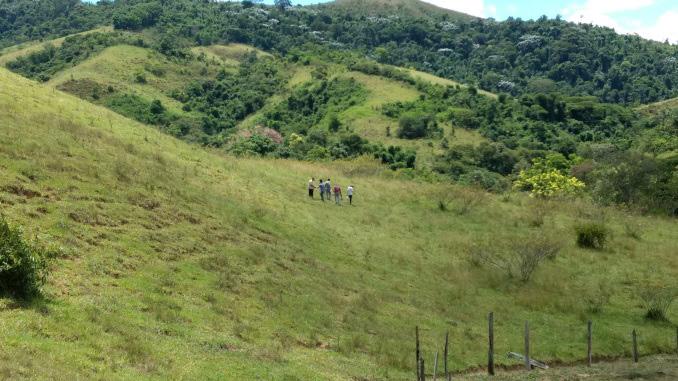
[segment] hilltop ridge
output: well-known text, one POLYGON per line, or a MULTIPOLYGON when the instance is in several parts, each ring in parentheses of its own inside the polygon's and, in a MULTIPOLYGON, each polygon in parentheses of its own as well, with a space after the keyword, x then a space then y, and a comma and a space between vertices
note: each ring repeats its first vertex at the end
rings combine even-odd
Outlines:
POLYGON ((321 8, 328 8, 350 13, 356 15, 378 16, 393 15, 404 15, 416 17, 448 17, 452 20, 460 20, 467 21, 477 19, 477 17, 445 8, 440 7, 423 1, 415 0, 337 0, 332 2, 322 4, 317 6, 321 8))

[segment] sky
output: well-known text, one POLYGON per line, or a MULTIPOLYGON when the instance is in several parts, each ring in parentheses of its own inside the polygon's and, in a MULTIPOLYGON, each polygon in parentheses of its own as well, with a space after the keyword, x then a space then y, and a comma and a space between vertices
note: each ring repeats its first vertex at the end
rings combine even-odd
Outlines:
POLYGON ((617 32, 631 34, 636 33, 646 38, 661 41, 668 39, 673 43, 678 43, 678 1, 673 0, 557 0, 536 2, 532 0, 425 0, 432 4, 482 17, 491 17, 501 21, 510 16, 526 19, 533 19, 546 15, 552 18, 560 14, 567 21, 590 23, 614 28, 617 32))

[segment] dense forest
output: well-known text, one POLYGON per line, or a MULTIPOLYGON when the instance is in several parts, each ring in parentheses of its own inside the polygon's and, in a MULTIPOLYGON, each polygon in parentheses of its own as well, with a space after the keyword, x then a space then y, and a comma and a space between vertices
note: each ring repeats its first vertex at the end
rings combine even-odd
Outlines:
POLYGON ((293 49, 310 44, 327 46, 336 49, 356 50, 383 63, 412 67, 444 77, 474 84, 483 89, 516 95, 556 88, 567 95, 591 95, 610 103, 646 103, 678 96, 678 47, 669 44, 648 41, 636 36, 618 35, 611 29, 589 25, 579 25, 544 17, 534 21, 511 19, 502 22, 471 18, 455 17, 447 12, 430 12, 423 16, 384 9, 381 16, 363 14, 347 11, 350 7, 333 4, 310 7, 273 7, 253 4, 249 1, 238 3, 180 0, 171 2, 140 0, 100 1, 96 6, 83 4, 75 0, 51 0, 29 1, 13 0, 0 5, 0 47, 28 40, 86 30, 112 19, 116 29, 135 30, 153 27, 162 33, 166 49, 176 50, 182 46, 235 42, 251 44, 260 48, 285 54, 293 49))

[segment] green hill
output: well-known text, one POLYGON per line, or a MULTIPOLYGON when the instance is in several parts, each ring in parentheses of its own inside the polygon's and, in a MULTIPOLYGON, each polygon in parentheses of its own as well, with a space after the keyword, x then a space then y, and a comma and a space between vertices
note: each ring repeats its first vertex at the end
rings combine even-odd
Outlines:
MULTIPOLYGON (((530 321, 533 357, 551 364, 572 364, 584 359, 587 320, 594 323, 594 358, 619 360, 584 370, 574 367, 534 373, 530 379, 670 378, 675 370, 675 345, 678 214, 678 106, 675 101, 676 47, 615 34, 612 30, 556 20, 484 20, 412 0, 343 0, 318 6, 279 8, 256 3, 140 0, 82 4, 79 0, 47 1, 15 0, 0 4, 0 188, 0 215, 20 230, 30 245, 49 248, 49 272, 41 296, 27 300, 15 297, 7 280, 11 267, 32 265, 15 259, 22 251, 7 251, 8 237, 0 235, 0 337, 0 379, 412 380, 414 373, 414 329, 418 326, 428 373, 448 331, 450 335, 450 367, 460 378, 483 379, 487 353, 487 312, 494 311, 498 367, 520 366, 504 354, 522 351, 524 322, 530 321), (355 206, 307 198, 306 189, 310 177, 356 188, 355 206), (626 367, 632 329, 639 333, 643 366, 626 367)), ((524 379, 526 374, 507 372, 500 379, 524 379)))
POLYGON ((642 112, 653 115, 656 115, 667 111, 678 110, 678 98, 673 98, 667 100, 653 103, 641 106, 637 109, 642 112))
POLYGON ((367 15, 378 16, 401 15, 411 17, 434 17, 439 16, 448 17, 453 20, 468 21, 473 20, 478 18, 463 13, 448 9, 439 7, 428 3, 416 0, 337 0, 326 4, 320 5, 319 8, 328 8, 335 11, 345 12, 349 14, 364 16, 367 15))
MULTIPOLYGON (((414 85, 375 74, 368 74, 350 70, 346 64, 322 57, 316 57, 311 65, 290 64, 250 46, 240 44, 216 45, 191 48, 192 58, 180 60, 173 59, 147 47, 120 44, 107 47, 79 62, 73 62, 71 66, 53 73, 47 84, 60 90, 68 92, 93 103, 106 106, 124 115, 149 124, 157 124, 131 104, 131 100, 142 108, 159 101, 174 122, 158 121, 166 131, 174 131, 180 123, 196 126, 204 116, 204 112, 189 110, 176 98, 176 94, 183 92, 187 84, 213 81, 221 70, 236 75, 248 54, 254 52, 262 59, 272 60, 287 73, 285 87, 265 100, 263 106, 237 123, 240 130, 251 130, 266 123, 266 115, 281 104, 300 86, 321 82, 311 74, 319 70, 326 71, 331 78, 346 80, 354 80, 368 92, 367 97, 337 114, 339 120, 353 132, 370 141, 413 149, 418 153, 418 167, 430 169, 436 156, 443 152, 437 148, 440 137, 410 141, 397 138, 388 134, 386 129, 391 129, 395 135, 399 122, 381 113, 382 107, 392 102, 413 102, 423 94, 414 85)), ((453 144, 476 144, 485 140, 478 132, 459 128, 454 130, 451 123, 445 121, 442 125, 444 137, 453 144)), ((444 86, 463 86, 462 84, 415 70, 379 65, 383 69, 402 73, 409 78, 423 83, 444 86)), ((0 61, 9 64, 22 57, 28 57, 41 53, 33 47, 26 49, 15 49, 6 56, 0 54, 0 61)), ((42 44, 59 48, 64 40, 60 39, 42 44)), ((495 94, 482 93, 497 98, 495 94)), ((99 30, 86 33, 106 32, 99 30)))
MULTIPOLYGON (((0 69, 0 169, 0 201, 6 219, 24 227, 25 235, 62 248, 53 262, 43 301, 22 307, 9 299, 2 299, 0 334, 3 338, 1 375, 13 379, 85 378, 116 379, 412 379, 413 325, 420 325, 426 358, 441 345, 444 331, 451 331, 451 367, 457 371, 485 363, 485 315, 494 310, 498 330, 497 354, 521 348, 523 320, 532 321, 535 358, 563 361, 581 360, 585 320, 592 317, 596 325, 596 355, 613 357, 628 352, 627 337, 632 328, 640 329, 642 353, 667 351, 674 346, 672 325, 645 321, 641 294, 656 284, 670 284, 676 276, 675 220, 631 215, 612 209, 600 209, 583 201, 539 203, 520 195, 502 198, 447 184, 433 184, 403 179, 368 159, 320 165, 289 160, 235 158, 189 145, 105 109, 0 69), (542 264, 528 284, 508 277, 505 271, 474 262, 472 242, 488 242, 497 247, 507 247, 543 236, 561 237, 564 247, 557 257, 542 264), (306 198, 305 187, 309 177, 331 177, 336 184, 357 186, 356 207, 340 207, 306 198), (600 252, 581 249, 574 244, 573 224, 603 218, 614 234, 608 248, 600 252)), ((677 319, 675 307, 667 318, 677 319)))
POLYGON ((248 44, 269 52, 287 53, 306 49, 350 50, 373 56, 381 63, 413 68, 452 80, 473 85, 488 91, 516 95, 530 94, 539 89, 550 88, 571 96, 594 96, 605 102, 632 105, 648 103, 677 97, 677 49, 675 45, 645 40, 638 36, 621 35, 609 28, 567 22, 561 18, 529 20, 511 17, 503 21, 473 17, 415 0, 340 0, 329 4, 297 7, 281 10, 269 5, 236 2, 177 0, 170 2, 150 0, 84 3, 79 0, 42 1, 14 0, 0 4, 0 14, 4 15, 0 28, 0 48, 27 41, 69 34, 111 24, 118 30, 142 32, 157 38, 156 44, 169 50, 230 43, 248 44))
POLYGON ((107 26, 67 36, 45 41, 30 41, 20 44, 0 49, 0 65, 4 66, 9 62, 15 60, 19 57, 28 55, 36 52, 42 49, 47 45, 51 45, 57 47, 61 46, 65 40, 69 37, 77 36, 100 32, 111 32, 114 28, 107 26))

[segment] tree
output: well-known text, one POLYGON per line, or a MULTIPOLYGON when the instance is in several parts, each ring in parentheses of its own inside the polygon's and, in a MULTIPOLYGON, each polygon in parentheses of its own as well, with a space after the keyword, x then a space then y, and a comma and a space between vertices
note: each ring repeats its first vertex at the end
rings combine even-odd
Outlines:
POLYGON ((333 132, 337 132, 341 127, 341 123, 336 115, 332 115, 330 118, 329 124, 328 126, 329 130, 333 132))
POLYGON ((521 171, 517 179, 514 183, 515 189, 530 191, 531 196, 547 198, 550 197, 573 196, 581 193, 585 186, 583 182, 574 177, 569 176, 552 161, 548 159, 535 159, 531 168, 521 171))
POLYGON ((408 113, 401 116, 397 133, 399 138, 410 139, 415 139, 429 137, 439 129, 435 120, 435 116, 430 114, 414 113, 408 113))
POLYGON ((281 11, 285 11, 288 8, 292 7, 292 3, 291 0, 275 0, 274 3, 277 8, 281 11))
POLYGON ((150 112, 153 114, 157 115, 161 114, 165 112, 165 109, 160 100, 153 100, 150 106, 150 112))

